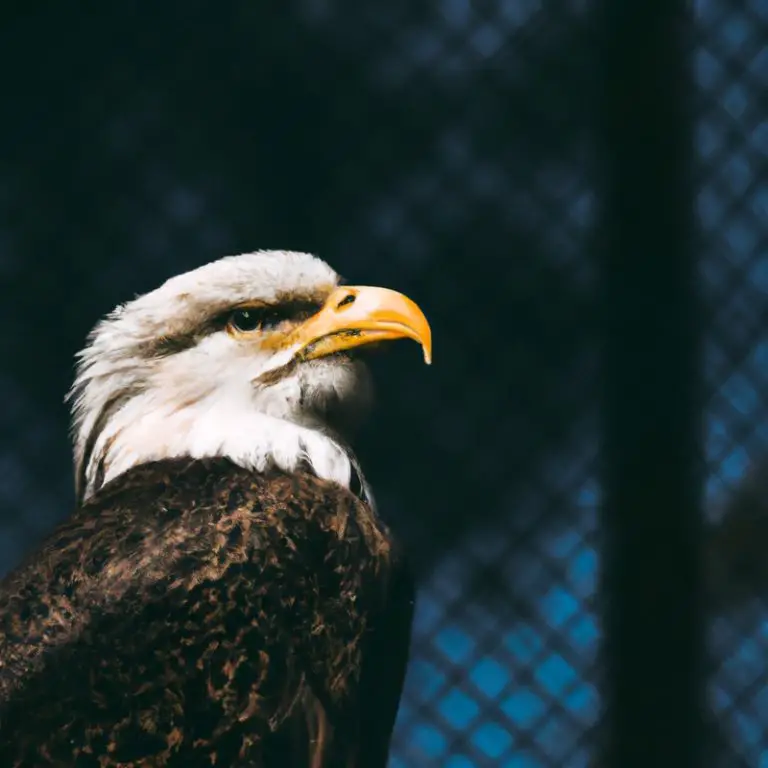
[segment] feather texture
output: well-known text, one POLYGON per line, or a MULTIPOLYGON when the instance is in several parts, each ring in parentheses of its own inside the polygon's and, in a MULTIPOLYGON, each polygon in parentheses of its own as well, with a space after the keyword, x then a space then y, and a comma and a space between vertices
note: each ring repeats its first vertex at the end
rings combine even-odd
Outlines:
POLYGON ((253 766, 259 768, 384 768, 407 660, 413 605, 413 584, 401 553, 387 528, 369 507, 343 487, 307 473, 250 472, 222 458, 173 459, 137 466, 110 482, 62 525, 33 557, 0 583, 0 765, 18 768, 53 766, 138 767, 253 766))

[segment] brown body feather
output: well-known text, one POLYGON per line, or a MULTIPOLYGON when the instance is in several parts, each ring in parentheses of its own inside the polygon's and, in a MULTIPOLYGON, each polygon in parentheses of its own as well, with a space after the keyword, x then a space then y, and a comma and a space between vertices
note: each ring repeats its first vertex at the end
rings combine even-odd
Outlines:
POLYGON ((407 658, 413 603, 412 582, 388 531, 367 506, 343 488, 308 474, 253 474, 222 460, 168 460, 133 469, 109 484, 54 533, 32 558, 0 583, 0 765, 18 768, 53 766, 115 766, 309 768, 381 768, 385 766, 407 658))

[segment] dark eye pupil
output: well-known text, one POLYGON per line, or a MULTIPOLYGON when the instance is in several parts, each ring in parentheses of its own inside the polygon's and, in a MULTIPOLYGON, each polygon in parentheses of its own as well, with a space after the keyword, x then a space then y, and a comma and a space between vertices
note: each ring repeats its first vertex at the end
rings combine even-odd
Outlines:
MULTIPOLYGON (((303 321, 314 314, 320 309, 319 305, 311 301, 287 301, 271 306, 267 305, 245 306, 230 310, 222 317, 230 329, 244 332, 263 331, 268 331, 290 322, 298 323, 303 321)), ((350 300, 343 303, 351 303, 350 300)))
POLYGON ((244 331, 249 331, 257 329, 262 323, 262 317, 256 312, 252 310, 242 309, 234 312, 232 316, 232 325, 239 330, 244 331))
POLYGON ((245 332, 259 330, 266 330, 274 328, 286 319, 284 315, 276 308, 243 308, 233 311, 230 317, 230 321, 231 326, 238 330, 245 332))

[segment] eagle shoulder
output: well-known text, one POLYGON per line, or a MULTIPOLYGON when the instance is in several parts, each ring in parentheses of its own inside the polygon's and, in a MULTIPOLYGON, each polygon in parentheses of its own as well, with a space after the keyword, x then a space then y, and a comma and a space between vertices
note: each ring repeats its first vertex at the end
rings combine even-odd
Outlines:
POLYGON ((192 765, 203 759, 210 765, 236 765, 238 760, 290 766, 318 749, 351 750, 365 732, 360 697, 370 698, 383 685, 387 700, 374 741, 388 742, 407 656, 413 593, 399 546, 370 508, 345 489, 307 473, 250 473, 222 459, 175 460, 142 465, 113 480, 54 532, 38 552, 0 583, 0 761, 4 765, 58 765, 98 757, 101 765, 192 765), (393 661, 374 660, 394 638, 393 661), (380 676, 389 663, 397 684, 380 676))

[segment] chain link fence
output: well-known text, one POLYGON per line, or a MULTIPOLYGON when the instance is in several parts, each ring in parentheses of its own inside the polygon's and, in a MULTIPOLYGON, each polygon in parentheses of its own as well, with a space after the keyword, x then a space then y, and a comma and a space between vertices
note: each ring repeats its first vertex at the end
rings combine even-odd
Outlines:
POLYGON ((766 585, 764 565, 766 494, 764 479, 768 432, 764 394, 768 380, 768 348, 765 335, 768 264, 765 253, 768 242, 768 101, 765 94, 768 81, 768 6, 755 0, 743 4, 713 0, 697 3, 693 69, 697 100, 695 145, 697 156, 696 208, 701 229, 700 280, 708 316, 704 334, 704 376, 706 392, 705 448, 708 470, 706 515, 725 530, 715 549, 723 570, 713 570, 715 591, 707 630, 710 670, 707 688, 707 704, 720 730, 713 752, 716 766, 760 766, 768 764, 768 665, 768 612, 765 605, 766 585))
MULTIPOLYGON (((247 2, 216 6, 192 0, 181 15, 162 5, 143 10, 128 4, 96 10, 44 6, 35 16, 19 13, 0 28, 2 55, 8 57, 0 175, 0 315, 2 319, 0 389, 0 569, 6 571, 68 512, 73 499, 64 395, 71 379, 72 357, 96 319, 115 305, 177 273, 223 255, 266 247, 316 251, 351 281, 396 287, 420 302, 434 326, 435 366, 421 370, 414 349, 396 349, 375 364, 380 414, 361 438, 360 453, 382 510, 406 541, 421 579, 411 663, 395 736, 392 768, 583 768, 600 765, 602 740, 599 483, 598 356, 602 334, 594 319, 598 271, 593 249, 600 226, 594 4, 584 0, 555 4, 526 0, 359 3, 342 10, 326 0, 293 0, 270 9, 247 2)), ((696 202, 701 231, 700 274, 709 320, 705 332, 707 510, 718 600, 709 615, 709 698, 720 766, 768 766, 767 621, 755 568, 744 577, 744 541, 754 541, 754 513, 745 530, 732 492, 768 441, 761 391, 768 376, 768 350, 762 337, 768 268, 765 258, 768 130, 764 93, 768 76, 768 5, 701 0, 695 10, 696 202)))

